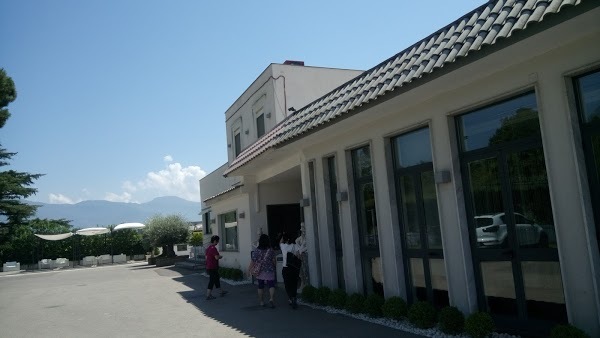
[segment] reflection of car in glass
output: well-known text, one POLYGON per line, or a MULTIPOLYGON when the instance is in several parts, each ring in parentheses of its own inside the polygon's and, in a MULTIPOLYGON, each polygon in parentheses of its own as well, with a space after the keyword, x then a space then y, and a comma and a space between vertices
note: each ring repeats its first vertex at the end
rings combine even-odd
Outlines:
MULTIPOLYGON (((477 242, 479 247, 504 247, 508 246, 507 237, 507 230, 504 213, 497 213, 499 214, 475 216, 475 221, 477 237, 477 242)), ((518 213, 514 213, 518 244, 522 247, 525 246, 548 247, 548 236, 542 227, 518 213)))

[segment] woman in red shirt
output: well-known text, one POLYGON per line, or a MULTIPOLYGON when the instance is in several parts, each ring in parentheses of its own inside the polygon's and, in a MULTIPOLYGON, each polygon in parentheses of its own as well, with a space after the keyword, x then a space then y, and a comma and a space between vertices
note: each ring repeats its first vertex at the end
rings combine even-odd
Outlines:
POLYGON ((208 283, 206 300, 211 300, 217 298, 212 295, 212 290, 215 286, 220 292, 221 297, 228 293, 227 291, 221 290, 220 283, 220 277, 218 272, 219 266, 218 260, 224 257, 219 254, 217 247, 216 246, 218 245, 220 238, 216 235, 211 237, 211 245, 207 248, 205 253, 206 261, 206 270, 209 276, 209 283, 208 283))

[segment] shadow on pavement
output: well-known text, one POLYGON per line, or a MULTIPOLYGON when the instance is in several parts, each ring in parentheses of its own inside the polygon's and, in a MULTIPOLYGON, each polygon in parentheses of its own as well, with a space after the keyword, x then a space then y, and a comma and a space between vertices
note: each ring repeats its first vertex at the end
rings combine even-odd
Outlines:
MULTIPOLYGON (((290 307, 282 283, 276 288, 274 309, 259 306, 256 285, 249 284, 233 286, 221 281, 223 289, 230 292, 224 297, 218 297, 217 293, 212 291, 217 298, 213 300, 206 300, 206 289, 208 282, 208 278, 203 276, 197 271, 187 273, 176 267, 163 269, 169 271, 158 274, 182 274, 172 279, 185 285, 192 290, 179 292, 180 296, 199 310, 204 315, 249 336, 260 337, 365 337, 373 336, 380 337, 421 337, 415 335, 380 325, 337 314, 332 314, 301 305, 295 310, 290 307)), ((265 300, 268 301, 268 292, 265 292, 265 300)))

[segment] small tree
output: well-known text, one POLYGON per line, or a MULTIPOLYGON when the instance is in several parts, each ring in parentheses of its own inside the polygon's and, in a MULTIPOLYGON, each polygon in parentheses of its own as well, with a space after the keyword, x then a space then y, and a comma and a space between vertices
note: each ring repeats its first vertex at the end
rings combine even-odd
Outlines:
POLYGON ((179 243, 187 243, 190 234, 188 222, 181 215, 169 215, 165 216, 161 215, 155 215, 148 220, 144 233, 144 236, 149 244, 154 247, 162 247, 163 251, 162 256, 167 257, 175 257, 176 255, 173 246, 179 243))
POLYGON ((190 238, 189 244, 192 246, 196 247, 204 245, 203 244, 203 234, 200 232, 193 232, 190 238))

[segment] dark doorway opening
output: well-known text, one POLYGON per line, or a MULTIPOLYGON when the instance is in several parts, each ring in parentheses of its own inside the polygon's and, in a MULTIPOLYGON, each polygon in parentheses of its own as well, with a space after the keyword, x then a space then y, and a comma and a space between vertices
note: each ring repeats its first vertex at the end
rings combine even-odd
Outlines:
POLYGON ((300 235, 301 223, 301 213, 299 204, 283 204, 279 205, 267 205, 267 212, 268 234, 271 240, 273 246, 277 246, 278 237, 281 233, 285 232, 293 234, 297 237, 300 235))

